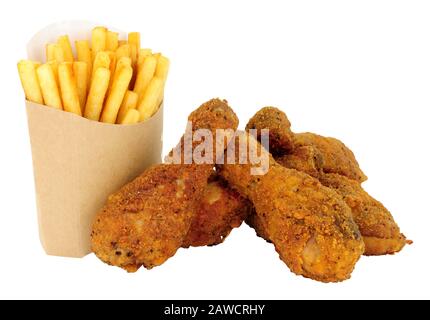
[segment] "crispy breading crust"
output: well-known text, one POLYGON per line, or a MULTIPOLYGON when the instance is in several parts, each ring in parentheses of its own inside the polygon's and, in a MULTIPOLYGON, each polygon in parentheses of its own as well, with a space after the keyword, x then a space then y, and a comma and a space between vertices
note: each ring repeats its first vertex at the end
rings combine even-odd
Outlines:
POLYGON ((376 255, 393 254, 400 251, 404 247, 407 242, 405 237, 400 231, 390 212, 378 201, 369 195, 361 186, 358 182, 337 174, 323 174, 319 179, 323 185, 331 188, 340 194, 348 205, 352 210, 354 220, 358 225, 366 246, 365 255, 376 255))
MULTIPOLYGON (((287 153, 276 152, 276 145, 283 143, 279 140, 273 145, 269 145, 276 155, 276 161, 285 167, 301 171, 319 179, 322 184, 331 188, 341 195, 347 204, 351 207, 354 219, 358 226, 366 245, 365 255, 379 255, 390 254, 400 251, 408 241, 400 231, 391 214, 382 204, 370 196, 361 186, 360 182, 368 179, 359 167, 354 155, 341 141, 333 138, 327 138, 311 133, 294 134, 294 148, 287 153)), ((275 108, 263 108, 260 112, 264 114, 266 118, 279 118, 279 110, 275 108)), ((251 216, 247 222, 256 229, 257 233, 264 238, 264 231, 257 219, 251 216)), ((274 126, 275 131, 283 124, 276 120, 274 126)), ((285 120, 284 128, 290 128, 290 122, 285 120)), ((271 130, 270 123, 266 121, 263 126, 271 130)), ((261 127, 255 120, 252 126, 261 127)), ((287 143, 290 143, 290 138, 286 138, 287 143)), ((287 119, 286 115, 279 119, 287 119)), ((254 119, 260 118, 255 116, 254 119)))
MULTIPOLYGON (((364 251, 364 244, 357 227, 352 218, 351 211, 338 194, 332 190, 321 185, 318 180, 296 170, 286 168, 276 163, 269 153, 270 169, 266 175, 251 175, 251 164, 227 164, 221 166, 221 175, 234 187, 241 193, 249 198, 255 207, 256 214, 264 231, 265 235, 274 245, 281 258, 294 273, 317 280, 325 282, 335 282, 348 279, 356 263, 364 251)), ((247 151, 236 146, 236 158, 247 158, 247 151)), ((242 133, 249 141, 254 138, 246 133, 242 133)))
POLYGON ((367 180, 366 176, 362 171, 352 151, 347 148, 342 142, 336 139, 324 137, 310 133, 302 133, 296 134, 291 131, 291 124, 286 114, 277 108, 273 107, 264 107, 255 114, 249 121, 245 130, 254 129, 260 130, 265 129, 270 129, 270 152, 275 156, 280 156, 293 153, 294 149, 306 146, 310 146, 314 148, 315 152, 321 159, 322 169, 327 173, 336 173, 341 174, 361 182, 367 180))
POLYGON ((249 121, 246 127, 247 132, 251 129, 257 129, 258 139, 259 141, 260 139, 261 130, 266 129, 270 129, 269 135, 270 143, 270 152, 282 154, 291 151, 294 147, 294 133, 290 130, 291 125, 285 113, 276 108, 270 107, 265 107, 255 114, 249 121))
POLYGON ((209 174, 198 165, 158 165, 149 169, 142 175, 113 195, 109 197, 108 202, 98 215, 93 226, 92 238, 93 252, 102 260, 108 264, 124 268, 129 271, 135 271, 142 265, 149 269, 156 266, 160 265, 173 255, 181 245, 190 225, 193 214, 191 204, 197 201, 206 186, 209 174))
POLYGON ((326 137, 311 133, 300 133, 294 135, 294 143, 295 147, 308 146, 313 146, 322 158, 322 169, 324 173, 336 173, 357 181, 362 182, 367 180, 367 177, 360 168, 353 152, 340 141, 334 138, 326 137))
POLYGON ((363 237, 366 246, 365 255, 378 255, 393 254, 400 251, 404 247, 407 242, 406 238, 400 231, 390 212, 378 201, 372 197, 364 190, 359 182, 338 174, 334 174, 324 173, 313 148, 309 146, 296 148, 293 153, 276 158, 276 161, 285 167, 295 169, 309 174, 317 178, 323 185, 332 189, 341 195, 352 211, 354 220, 357 224, 363 237))
MULTIPOLYGON (((141 265, 150 268, 160 265, 173 255, 182 244, 192 222, 195 205, 201 197, 206 187, 209 176, 213 173, 213 164, 184 164, 170 165, 162 164, 154 166, 146 171, 139 177, 122 188, 116 193, 110 197, 106 205, 96 216, 91 236, 93 251, 101 260, 111 265, 121 267, 130 272, 137 271, 141 265)), ((214 134, 216 129, 237 129, 238 120, 236 115, 226 102, 218 99, 213 99, 200 107, 190 115, 189 120, 193 122, 193 129, 210 129, 214 134)))
POLYGON ((230 188, 226 182, 215 174, 211 179, 205 190, 202 198, 197 205, 192 224, 182 246, 185 248, 203 246, 210 246, 222 243, 234 228, 238 228, 248 215, 251 209, 251 204, 236 191, 230 188))
POLYGON ((285 167, 295 169, 317 178, 322 174, 323 157, 320 152, 311 146, 302 146, 300 147, 296 147, 291 153, 279 156, 275 156, 275 160, 280 164, 285 167))

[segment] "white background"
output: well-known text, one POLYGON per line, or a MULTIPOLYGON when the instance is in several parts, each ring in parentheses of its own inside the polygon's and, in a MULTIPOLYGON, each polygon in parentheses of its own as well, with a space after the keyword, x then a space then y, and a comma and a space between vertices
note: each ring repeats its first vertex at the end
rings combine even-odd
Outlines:
POLYGON ((0 298, 79 298, 200 299, 211 298, 236 299, 363 298, 429 298, 429 193, 430 179, 429 170, 430 46, 430 7, 428 1, 263 1, 259 4, 249 1, 80 1, 14 1, 3 7, 0 13, 1 46, 0 55, 1 143, 0 298), (234 231, 224 244, 213 248, 182 249, 164 265, 151 271, 141 270, 134 275, 103 264, 93 254, 81 259, 49 257, 44 254, 38 238, 31 156, 22 91, 17 74, 16 62, 25 56, 25 44, 32 34, 48 24, 69 19, 91 20, 111 25, 123 30, 142 32, 142 46, 162 51, 172 62, 165 102, 165 151, 174 145, 182 133, 188 113, 212 96, 226 98, 240 117, 242 129, 253 114, 262 106, 273 105, 286 111, 296 132, 311 131, 339 138, 353 149, 363 169, 370 178, 365 184, 366 189, 390 209, 404 232, 415 243, 396 256, 361 258, 351 280, 338 284, 323 284, 293 275, 278 258, 272 246, 259 239, 246 225, 234 231))

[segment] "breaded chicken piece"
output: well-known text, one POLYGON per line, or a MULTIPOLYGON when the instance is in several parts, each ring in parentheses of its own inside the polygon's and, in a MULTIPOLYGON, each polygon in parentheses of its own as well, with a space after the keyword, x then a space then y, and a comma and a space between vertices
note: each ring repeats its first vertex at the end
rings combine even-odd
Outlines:
MULTIPOLYGON (((274 245, 282 260, 288 265, 292 272, 313 279, 325 282, 335 282, 344 280, 349 278, 357 262, 364 251, 364 244, 358 229, 352 218, 351 210, 337 193, 332 190, 321 185, 319 181, 304 173, 283 167, 277 163, 267 151, 262 148, 261 153, 269 158, 270 166, 266 175, 252 175, 250 170, 253 166, 248 160, 248 164, 227 164, 220 166, 220 173, 230 184, 251 201, 255 208, 256 214, 264 230, 265 235, 274 245)), ((249 160, 246 148, 238 148, 238 139, 235 139, 236 145, 236 161, 240 158, 249 160)), ((240 133, 242 139, 255 144, 254 137, 245 133, 240 133)))
POLYGON ((400 231, 390 212, 378 201, 371 197, 361 186, 358 182, 337 174, 323 174, 319 179, 322 184, 333 189, 341 195, 352 211, 354 220, 358 225, 366 246, 365 255, 376 255, 393 254, 400 251, 405 245, 408 242, 405 237, 400 231))
POLYGON ((269 243, 272 243, 270 239, 269 234, 266 232, 263 220, 260 216, 256 214, 255 209, 253 209, 249 215, 247 217, 245 221, 251 228, 253 228, 256 233, 256 235, 269 243))
POLYGON ((120 191, 109 197, 108 202, 97 216, 93 227, 92 236, 93 251, 101 260, 109 264, 123 268, 130 272, 137 271, 141 265, 149 269, 162 264, 169 258, 174 255, 181 245, 188 230, 193 216, 193 209, 192 204, 196 202, 205 189, 209 175, 199 165, 158 165, 149 169, 143 174, 132 182, 123 187, 120 191))
POLYGON ((270 152, 276 156, 289 154, 296 148, 304 146, 312 146, 319 157, 321 157, 323 171, 327 173, 337 173, 361 182, 365 181, 367 178, 360 168, 358 163, 352 151, 347 148, 342 142, 336 139, 324 137, 310 133, 304 133, 296 134, 291 131, 291 124, 285 113, 278 109, 273 107, 264 107, 251 118, 246 126, 246 130, 256 129, 260 132, 263 129, 270 129, 270 152))
POLYGON ((359 182, 363 182, 367 180, 367 177, 360 168, 353 152, 340 141, 334 138, 325 137, 312 133, 301 133, 295 134, 294 145, 297 148, 303 146, 311 146, 318 152, 322 159, 322 166, 321 168, 324 173, 336 173, 342 175, 359 182))
POLYGON ((365 255, 378 255, 393 254, 402 250, 404 246, 408 243, 405 236, 401 233, 399 228, 391 214, 384 206, 384 205, 369 195, 362 187, 360 183, 347 177, 337 174, 330 174, 324 173, 315 157, 311 147, 304 147, 295 149, 292 154, 276 158, 276 161, 285 167, 295 169, 306 173, 318 178, 322 184, 338 192, 343 198, 352 211, 354 220, 357 224, 363 237, 366 246, 365 255), (304 148, 308 151, 304 153, 304 148))
MULTIPOLYGON (((142 265, 149 269, 160 265, 176 253, 183 243, 192 221, 195 205, 201 197, 207 185, 208 179, 213 172, 213 164, 193 164, 168 164, 155 165, 133 181, 122 188, 116 193, 109 197, 108 202, 96 216, 91 236, 93 251, 101 260, 109 264, 123 268, 130 272, 137 271, 142 265)), ((200 107, 190 115, 189 119, 193 124, 193 130, 200 129, 208 129, 213 133, 218 129, 229 129, 236 130, 238 123, 237 117, 227 103, 218 99, 213 99, 200 107)), ((213 150, 223 154, 223 149, 228 140, 227 138, 220 149, 213 145, 213 150)))
POLYGON ((275 156, 275 159, 277 162, 285 167, 295 169, 318 179, 322 173, 323 174, 322 168, 323 164, 323 157, 318 150, 311 146, 301 146, 296 148, 290 153, 279 156, 275 156))
MULTIPOLYGON (((400 231, 390 212, 384 206, 384 205, 372 197, 364 190, 359 182, 338 174, 334 174, 324 173, 315 161, 312 151, 312 147, 303 147, 295 149, 294 153, 277 158, 276 161, 285 167, 295 169, 306 173, 318 178, 321 183, 325 186, 331 188, 341 195, 352 211, 354 220, 358 225, 366 246, 365 255, 378 255, 393 254, 402 250, 406 243, 408 242, 405 237, 400 231), (303 148, 307 148, 309 152, 305 153, 303 148)), ((255 224, 255 222, 249 221, 255 224)))
MULTIPOLYGON (((275 157, 277 162, 285 167, 304 172, 320 180, 322 184, 338 192, 352 209, 353 217, 358 226, 366 244, 365 255, 379 255, 390 254, 400 251, 405 245, 407 241, 394 220, 390 212, 378 201, 373 198, 362 188, 360 183, 365 177, 361 172, 353 154, 342 142, 332 138, 326 138, 310 133, 296 134, 294 148, 288 153, 281 154, 275 147, 283 142, 277 140, 274 144, 270 143, 270 150, 279 155, 275 157)), ((266 118, 276 118, 274 128, 275 132, 283 124, 279 122, 279 110, 275 108, 262 108, 266 118)), ((248 218, 248 223, 254 227, 259 235, 264 237, 264 233, 255 217, 248 218)), ((252 127, 263 127, 258 122, 254 121, 252 127)), ((270 122, 262 124, 271 131, 270 122)), ((285 120, 284 127, 290 127, 290 122, 285 120)), ((285 116, 280 119, 288 118, 285 116)), ((288 144, 289 138, 286 138, 288 144)))
POLYGON ((285 113, 278 109, 271 107, 265 107, 255 114, 249 121, 246 127, 246 131, 253 129, 257 129, 257 137, 260 142, 261 130, 270 128, 269 134, 270 146, 272 155, 274 151, 279 154, 284 154, 293 150, 294 146, 294 134, 291 130, 291 124, 285 113))
POLYGON ((218 175, 214 174, 203 193, 203 197, 196 206, 196 209, 192 223, 184 242, 182 246, 185 248, 203 246, 210 246, 222 243, 234 228, 238 228, 246 218, 252 207, 249 202, 236 191, 230 188, 226 182, 218 175))

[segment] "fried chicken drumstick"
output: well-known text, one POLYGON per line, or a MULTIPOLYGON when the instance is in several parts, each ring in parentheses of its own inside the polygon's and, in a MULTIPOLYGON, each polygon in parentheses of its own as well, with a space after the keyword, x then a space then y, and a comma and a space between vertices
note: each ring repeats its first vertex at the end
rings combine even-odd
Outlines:
POLYGON ((260 146, 262 155, 266 156, 269 161, 269 168, 267 173, 263 175, 253 175, 251 170, 252 164, 239 164, 238 159, 248 158, 247 148, 240 148, 238 140, 242 139, 248 143, 257 143, 252 135, 245 133, 239 133, 239 138, 235 139, 236 164, 225 164, 220 167, 220 173, 230 184, 251 201, 255 208, 256 214, 264 230, 264 234, 274 245, 281 258, 289 267, 296 274, 324 282, 335 282, 348 279, 356 263, 364 251, 364 244, 358 229, 352 218, 351 210, 337 193, 323 185, 317 180, 306 174, 293 169, 286 168, 278 164, 269 153, 260 146))
MULTIPOLYGON (((273 144, 270 140, 270 151, 274 153, 276 161, 285 167, 299 170, 317 178, 323 185, 332 189, 342 196, 344 200, 352 210, 354 219, 358 226, 363 237, 366 246, 365 255, 377 255, 392 254, 401 250, 408 242, 395 222, 391 214, 381 203, 370 196, 362 187, 360 183, 367 179, 361 170, 352 152, 341 142, 333 138, 327 138, 311 133, 294 134, 290 129, 291 125, 285 113, 275 108, 267 107, 260 110, 248 123, 247 129, 269 129, 272 135, 278 137, 273 144), (287 145, 293 147, 279 149, 278 145, 287 145)), ((260 236, 264 237, 264 231, 256 217, 251 217, 249 222, 256 230, 260 236)))
MULTIPOLYGON (((149 269, 160 265, 173 256, 183 243, 192 221, 195 210, 195 205, 201 197, 207 185, 208 179, 213 172, 213 164, 192 164, 164 164, 156 165, 147 170, 140 176, 109 197, 107 203, 96 216, 91 236, 93 251, 101 260, 111 265, 120 267, 130 272, 136 272, 142 265, 149 269)), ((238 125, 238 118, 226 102, 218 99, 213 99, 200 107, 189 116, 189 120, 193 125, 193 130, 202 129, 208 129, 213 133, 218 129, 229 129, 236 130, 238 125)), ((221 148, 214 145, 213 150, 223 154, 223 148, 228 143, 226 138, 221 148)))
POLYGON ((222 243, 234 228, 238 228, 242 223, 251 211, 252 205, 243 197, 239 193, 228 186, 227 182, 214 173, 204 191, 203 196, 196 206, 194 217, 191 226, 183 244, 183 248, 203 246, 212 246, 222 243))
POLYGON ((296 134, 291 131, 291 124, 285 113, 278 109, 273 107, 265 107, 256 113, 249 121, 245 130, 257 129, 259 133, 262 129, 270 129, 270 151, 275 157, 293 153, 295 149, 304 146, 309 146, 318 151, 318 155, 320 158, 320 169, 325 173, 337 173, 361 182, 367 180, 366 176, 362 171, 352 151, 347 148, 342 142, 336 139, 323 137, 312 133, 302 133, 296 134))

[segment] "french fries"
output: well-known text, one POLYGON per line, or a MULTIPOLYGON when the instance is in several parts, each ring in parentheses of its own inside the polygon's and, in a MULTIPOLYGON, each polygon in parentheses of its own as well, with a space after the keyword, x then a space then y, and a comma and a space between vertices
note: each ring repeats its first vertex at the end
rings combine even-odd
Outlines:
POLYGON ((92 34, 92 54, 93 60, 94 60, 99 52, 107 50, 106 49, 107 29, 104 27, 97 27, 93 29, 92 34))
POLYGON ((134 124, 139 122, 140 118, 140 114, 138 110, 134 109, 129 109, 126 114, 124 118, 118 123, 121 124, 134 124))
POLYGON ((90 83, 92 74, 92 55, 89 42, 88 40, 79 40, 75 42, 75 45, 77 53, 77 60, 80 61, 85 62, 87 65, 87 70, 88 76, 87 80, 88 84, 90 83))
POLYGON ((55 56, 56 44, 54 44, 50 43, 46 45, 46 61, 48 62, 54 60, 55 60, 55 56))
POLYGON ((116 75, 110 92, 103 110, 100 121, 102 122, 114 124, 116 121, 117 117, 122 101, 127 90, 132 77, 133 71, 132 67, 126 66, 116 70, 117 75, 116 75))
POLYGON ((152 50, 150 49, 140 49, 138 53, 138 58, 137 65, 138 67, 142 65, 144 61, 145 58, 152 55, 152 50))
MULTIPOLYGON (((109 56, 110 62, 109 67, 111 74, 114 74, 116 69, 116 56, 114 52, 112 51, 107 51, 107 52, 109 56)), ((113 76, 110 81, 109 87, 110 89, 113 81, 113 76)))
POLYGON ((136 109, 138 101, 138 94, 130 90, 128 90, 125 95, 120 108, 119 113, 118 111, 117 123, 122 123, 123 120, 127 113, 130 109, 136 109))
POLYGON ((78 91, 76 83, 76 79, 73 73, 72 63, 68 62, 64 62, 59 64, 58 69, 58 74, 61 91, 61 93, 64 110, 68 112, 74 113, 81 116, 82 114, 80 104, 78 91))
POLYGON ((137 63, 138 51, 139 53, 140 47, 140 33, 136 32, 130 32, 128 35, 128 42, 130 46, 130 51, 132 62, 132 66, 135 67, 137 63))
POLYGON ((55 42, 46 44, 45 49, 45 63, 22 60, 18 62, 18 70, 22 86, 27 100, 83 116, 91 120, 114 124, 131 124, 146 120, 156 112, 163 99, 165 84, 169 68, 169 60, 160 53, 153 54, 151 49, 141 49, 140 32, 132 32, 128 33, 127 39, 120 39, 119 33, 109 30, 104 27, 97 27, 92 30, 90 39, 81 39, 74 41, 75 53, 68 35, 60 35, 55 42))
POLYGON ((116 68, 124 67, 125 66, 131 66, 131 58, 127 57, 123 57, 117 60, 117 64, 116 68))
POLYGON ((80 61, 77 61, 73 62, 73 69, 74 75, 76 79, 76 84, 78 92, 81 110, 82 114, 84 113, 85 103, 86 105, 87 93, 87 64, 84 62, 80 61))
POLYGON ((149 83, 154 76, 157 65, 156 57, 152 56, 148 56, 139 68, 135 84, 133 91, 139 95, 139 101, 140 101, 149 83))
POLYGON ((162 53, 154 53, 153 56, 157 59, 157 63, 159 58, 160 58, 161 54, 162 53))
POLYGON ((116 56, 117 60, 121 59, 122 57, 126 57, 131 58, 131 54, 130 45, 128 44, 124 44, 120 46, 119 46, 117 50, 116 51, 116 56))
POLYGON ((72 48, 70 43, 69 38, 67 35, 63 35, 58 38, 57 43, 59 47, 62 51, 63 52, 63 56, 66 62, 73 62, 74 60, 74 58, 72 48))
POLYGON ((18 64, 18 70, 20 78, 27 100, 31 101, 36 103, 43 104, 44 102, 40 86, 38 81, 36 72, 36 68, 33 62, 28 60, 21 60, 18 64))
POLYGON ((119 34, 115 32, 111 31, 107 31, 106 40, 106 50, 115 52, 118 47, 118 40, 119 34))
POLYGON ((138 32, 130 32, 128 35, 128 43, 136 47, 137 51, 140 49, 140 33, 138 32))
MULTIPOLYGON (((115 70, 119 70, 123 67, 127 66, 131 66, 131 59, 127 57, 123 57, 119 59, 116 66, 115 65, 114 72, 115 70)), ((113 75, 111 78, 111 80, 109 86, 109 92, 111 88, 113 83, 118 75, 118 73, 117 72, 113 73, 111 70, 111 75, 113 75)))
POLYGON ((170 63, 169 59, 164 56, 160 55, 159 59, 158 57, 157 66, 155 72, 155 76, 156 76, 164 81, 167 79, 170 63))
POLYGON ((56 60, 52 60, 47 62, 51 67, 53 71, 55 78, 58 89, 59 87, 58 70, 58 62, 56 60))
POLYGON ((106 68, 110 70, 110 57, 108 52, 102 51, 96 55, 96 56, 93 63, 93 71, 91 83, 93 80, 94 74, 97 69, 100 68, 106 68))
POLYGON ((43 96, 44 104, 48 106, 56 108, 61 110, 63 109, 61 100, 60 93, 57 82, 56 77, 51 64, 49 62, 38 67, 36 71, 38 80, 41 90, 43 96))
POLYGON ((169 59, 162 55, 160 55, 158 59, 157 66, 155 73, 155 76, 161 79, 163 82, 162 94, 160 94, 157 103, 158 107, 161 104, 164 96, 164 89, 168 74, 170 65, 170 63, 169 59))
POLYGON ((57 44, 55 44, 54 47, 54 56, 55 60, 59 63, 66 62, 66 58, 63 49, 57 44))
POLYGON ((108 89, 110 77, 110 72, 108 68, 99 68, 94 72, 94 76, 88 96, 84 113, 84 117, 91 120, 99 121, 101 112, 103 107, 103 103, 108 89))
POLYGON ((159 106, 157 104, 160 99, 161 94, 162 96, 163 86, 163 81, 155 76, 150 82, 146 90, 142 100, 139 104, 138 109, 140 113, 140 121, 144 121, 150 118, 157 110, 159 106))

